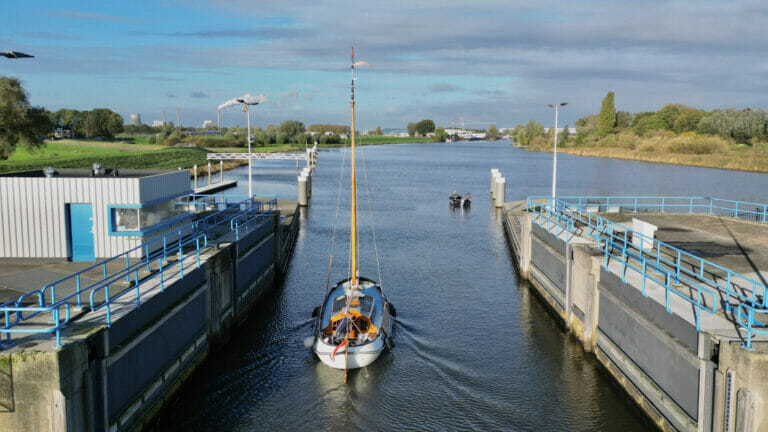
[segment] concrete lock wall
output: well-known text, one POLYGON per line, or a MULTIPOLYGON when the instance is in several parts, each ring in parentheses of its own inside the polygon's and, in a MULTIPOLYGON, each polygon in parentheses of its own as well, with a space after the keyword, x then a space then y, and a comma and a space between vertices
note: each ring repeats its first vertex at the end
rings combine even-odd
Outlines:
MULTIPOLYGON (((667 312, 664 306, 642 296, 639 290, 623 282, 620 277, 604 270, 602 266, 603 255, 589 239, 572 237, 568 243, 534 223, 529 212, 512 215, 505 211, 504 224, 509 244, 516 256, 520 275, 528 278, 534 291, 562 320, 564 324, 581 342, 586 351, 593 351, 599 361, 657 425, 663 430, 722 430, 723 423, 716 416, 718 388, 723 361, 718 365, 712 355, 715 346, 709 335, 697 332, 694 326, 681 318, 667 312)), ((755 423, 762 425, 762 407, 755 396, 763 390, 754 389, 749 377, 736 377, 735 381, 742 386, 734 390, 734 401, 738 390, 742 389, 743 412, 756 418, 755 423)), ((747 359, 745 355, 734 350, 733 362, 768 362, 768 357, 747 359)))
MULTIPOLYGON (((142 299, 141 306, 115 319, 109 328, 101 324, 94 327, 67 328, 63 348, 40 351, 15 350, 11 353, 0 352, 0 429, 4 432, 45 430, 74 431, 140 430, 150 425, 155 416, 206 357, 211 349, 221 345, 228 339, 238 319, 242 319, 257 300, 274 283, 277 255, 284 247, 275 243, 281 236, 275 232, 281 229, 279 214, 275 214, 234 243, 221 243, 201 257, 201 267, 185 269, 184 278, 167 285, 163 293, 142 299)), ((299 230, 298 224, 290 224, 290 229, 299 230)))

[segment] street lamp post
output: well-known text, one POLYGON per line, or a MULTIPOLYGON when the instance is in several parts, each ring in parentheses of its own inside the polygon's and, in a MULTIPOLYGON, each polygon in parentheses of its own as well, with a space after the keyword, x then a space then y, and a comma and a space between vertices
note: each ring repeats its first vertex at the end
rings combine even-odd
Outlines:
POLYGON ((238 99, 238 102, 244 103, 244 108, 247 114, 248 142, 248 191, 249 199, 253 198, 252 181, 252 166, 251 149, 252 141, 250 121, 250 112, 249 105, 258 105, 258 102, 247 102, 243 99, 238 99))
POLYGON ((550 104, 547 106, 551 108, 554 107, 555 109, 555 115, 554 138, 553 164, 552 185, 552 205, 554 206, 555 202, 556 192, 557 166, 557 137, 558 111, 559 107, 567 105, 567 102, 562 102, 558 104, 550 104))
POLYGON ((243 108, 247 114, 248 136, 248 190, 249 200, 253 197, 252 178, 252 165, 251 150, 252 140, 250 122, 250 111, 249 106, 254 106, 259 104, 262 100, 262 95, 254 96, 247 94, 243 96, 229 100, 218 106, 218 111, 228 107, 235 106, 239 104, 243 104, 243 108))

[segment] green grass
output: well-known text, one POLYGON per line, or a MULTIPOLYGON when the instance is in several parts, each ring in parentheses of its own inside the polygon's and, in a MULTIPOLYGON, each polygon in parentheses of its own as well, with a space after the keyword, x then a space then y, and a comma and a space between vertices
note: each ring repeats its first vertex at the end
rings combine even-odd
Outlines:
POLYGON ((162 148, 158 150, 144 150, 128 151, 118 148, 106 146, 86 147, 58 143, 50 143, 43 148, 33 152, 18 149, 9 160, 0 161, 0 172, 7 172, 42 169, 49 166, 60 168, 90 168, 96 161, 106 168, 141 169, 175 169, 179 167, 185 168, 206 163, 207 150, 196 148, 162 148))
POLYGON ((49 142, 49 144, 61 144, 67 146, 95 148, 114 149, 126 151, 155 150, 165 148, 162 145, 134 143, 129 139, 118 141, 102 141, 92 140, 70 139, 65 139, 63 140, 49 142))
POLYGON ((88 147, 74 146, 61 142, 51 142, 41 148, 32 151, 22 148, 18 148, 7 161, 0 161, 0 164, 39 160, 43 159, 48 160, 55 160, 64 157, 88 156, 117 155, 123 153, 120 149, 105 147, 88 147))
MULTIPOLYGON (((246 148, 213 148, 209 150, 200 148, 167 148, 159 145, 133 144, 127 142, 78 140, 60 140, 48 142, 44 147, 31 151, 19 147, 8 160, 0 161, 0 173, 41 169, 51 166, 57 168, 90 168, 96 161, 106 168, 141 169, 164 169, 189 168, 196 164, 201 165, 206 163, 206 152, 245 152, 246 148)), ((373 136, 356 137, 356 142, 361 145, 422 142, 432 142, 430 138, 373 136)), ((253 147, 253 152, 303 151, 304 146, 281 145, 272 145, 260 147, 253 147)), ((326 145, 320 147, 336 147, 349 145, 348 139, 345 143, 326 145)))

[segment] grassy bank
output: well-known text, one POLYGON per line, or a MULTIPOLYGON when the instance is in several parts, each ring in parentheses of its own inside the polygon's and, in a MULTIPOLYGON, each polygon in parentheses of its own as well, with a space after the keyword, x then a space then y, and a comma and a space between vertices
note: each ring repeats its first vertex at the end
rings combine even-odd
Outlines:
MULTIPOLYGON (((247 151, 242 147, 205 149, 199 148, 180 148, 112 141, 78 140, 60 140, 49 142, 43 147, 34 151, 19 148, 8 160, 0 161, 0 173, 40 169, 51 166, 58 168, 90 168, 96 161, 106 168, 141 169, 163 169, 190 168, 194 165, 207 165, 206 155, 209 151, 234 153, 247 151)), ((430 142, 431 138, 373 136, 356 138, 356 142, 362 145, 419 142, 430 142)), ((301 151, 305 148, 282 144, 257 147, 253 147, 253 152, 270 152, 301 151)), ((246 164, 246 161, 226 161, 223 167, 227 169, 246 164)), ((324 145, 320 147, 337 147, 350 145, 347 143, 324 145)), ((219 172, 219 163, 213 163, 212 172, 219 172)), ((201 172, 205 172, 205 166, 203 166, 201 172)))
MULTIPOLYGON (((612 135, 602 139, 592 140, 576 145, 572 142, 558 145, 559 152, 584 156, 603 157, 663 163, 758 172, 768 172, 768 145, 751 146, 734 144, 716 136, 687 133, 679 135, 665 131, 652 131, 641 138, 630 131, 612 135)), ((527 149, 535 151, 552 151, 552 140, 541 138, 531 142, 527 149)))
MULTIPOLYGON (((200 165, 200 174, 206 173, 207 164, 206 155, 210 151, 226 153, 246 152, 246 148, 217 148, 213 149, 164 147, 159 145, 133 144, 109 141, 81 140, 61 140, 49 142, 41 148, 31 152, 20 147, 8 160, 0 161, 0 173, 41 169, 51 166, 58 168, 90 168, 96 161, 106 168, 141 169, 165 169, 190 168, 195 165, 200 165)), ((294 151, 299 149, 289 145, 273 145, 253 148, 253 152, 273 152, 294 151)), ((247 160, 241 161, 225 161, 224 170, 247 164, 247 160)), ((213 162, 211 172, 218 172, 220 167, 219 162, 213 162)))
POLYGON ((0 161, 0 172, 7 172, 42 169, 49 166, 60 168, 90 168, 96 161, 106 168, 143 169, 175 169, 179 167, 187 168, 193 165, 206 163, 207 150, 194 148, 172 148, 157 150, 127 152, 108 148, 99 150, 88 152, 78 149, 67 152, 56 152, 41 154, 26 154, 4 161, 0 161))

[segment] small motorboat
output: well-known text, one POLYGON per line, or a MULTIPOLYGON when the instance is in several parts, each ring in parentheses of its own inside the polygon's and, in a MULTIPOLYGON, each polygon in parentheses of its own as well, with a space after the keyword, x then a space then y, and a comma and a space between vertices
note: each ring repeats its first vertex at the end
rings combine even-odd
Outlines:
POLYGON ((455 191, 453 191, 453 194, 449 196, 449 205, 453 208, 469 208, 471 204, 470 194, 466 193, 463 197, 455 191))

